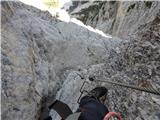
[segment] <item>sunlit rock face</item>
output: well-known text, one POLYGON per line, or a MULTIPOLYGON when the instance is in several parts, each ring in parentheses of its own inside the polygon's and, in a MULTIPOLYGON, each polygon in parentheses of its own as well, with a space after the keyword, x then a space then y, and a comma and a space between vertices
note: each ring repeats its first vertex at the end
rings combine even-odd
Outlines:
MULTIPOLYGON (((116 1, 91 1, 89 2, 84 3, 86 4, 79 4, 78 6, 71 10, 70 15, 71 13, 71 16, 75 17, 80 20, 85 24, 101 30, 106 33, 123 38, 127 38, 127 37, 135 32, 137 32, 137 28, 145 23, 147 23, 153 20, 160 9, 160 2, 158 1, 122 1, 124 2, 116 1)), ((73 3, 78 3, 75 1, 73 1, 73 3)))
MULTIPOLYGON (((96 86, 99 85, 105 86, 109 89, 108 100, 106 104, 111 111, 116 111, 121 113, 123 119, 132 120, 159 120, 160 110, 160 96, 156 95, 125 88, 109 85, 104 83, 102 84, 97 81, 99 80, 113 80, 115 81, 143 87, 152 87, 160 90, 160 73, 159 69, 160 65, 160 41, 159 43, 160 37, 160 25, 159 27, 160 21, 160 14, 157 14, 154 20, 138 28, 138 32, 131 36, 129 40, 126 41, 114 50, 110 51, 107 59, 105 59, 103 63, 90 66, 87 68, 80 69, 80 71, 74 71, 70 74, 66 80, 68 82, 64 82, 63 87, 59 91, 56 97, 59 99, 68 103, 73 110, 76 110, 75 105, 73 101, 78 99, 67 97, 70 95, 74 96, 74 92, 78 94, 80 89, 77 84, 78 89, 75 88, 75 81, 81 81, 81 76, 87 80, 89 76, 95 76, 96 85, 93 83, 87 84, 85 88, 86 90, 90 90, 96 86)), ((76 82, 79 83, 81 82, 76 82)))
MULTIPOLYGON (((2 120, 38 120, 41 112, 42 101, 44 97, 61 100, 69 105, 74 112, 78 106, 77 101, 80 93, 79 90, 83 82, 91 76, 95 77, 95 81, 102 80, 113 80, 139 86, 152 86, 158 88, 160 85, 160 65, 159 61, 160 57, 160 37, 159 14, 155 14, 152 20, 138 27, 137 32, 131 36, 126 40, 117 38, 110 35, 106 35, 102 32, 94 29, 90 26, 86 26, 81 22, 75 19, 71 19, 69 23, 58 20, 47 12, 36 9, 30 6, 25 5, 19 2, 1 2, 2 14, 2 50, 1 54, 2 70, 2 120)), ((98 85, 106 86, 109 90, 107 105, 110 111, 116 111, 121 113, 123 118, 129 120, 159 120, 160 102, 160 97, 155 95, 110 85, 103 83, 91 83, 85 86, 85 89, 90 90, 98 85)), ((59 120, 60 118, 53 112, 51 112, 53 120, 59 120)))
MULTIPOLYGON (((120 39, 105 35, 105 36, 95 32, 93 28, 84 27, 83 23, 79 22, 79 25, 75 23, 71 22, 68 23, 60 21, 53 17, 47 12, 41 11, 30 6, 25 5, 19 2, 1 2, 2 12, 2 56, 1 63, 2 61, 2 120, 34 120, 39 118, 40 114, 41 102, 43 97, 51 97, 54 99, 58 90, 62 87, 64 81, 74 81, 71 76, 73 75, 72 71, 76 71, 82 68, 88 67, 95 64, 103 63, 108 56, 110 51, 118 46, 121 41, 120 39)), ((69 98, 74 100, 73 101, 72 107, 76 102, 76 98, 74 99, 73 98, 78 95, 74 91, 74 95, 69 98)), ((82 84, 78 81, 74 84, 76 89, 82 84)), ((70 100, 66 102, 70 104, 70 100)), ((67 95, 63 94, 62 97, 67 95)), ((64 87, 67 89, 71 89, 64 87)))

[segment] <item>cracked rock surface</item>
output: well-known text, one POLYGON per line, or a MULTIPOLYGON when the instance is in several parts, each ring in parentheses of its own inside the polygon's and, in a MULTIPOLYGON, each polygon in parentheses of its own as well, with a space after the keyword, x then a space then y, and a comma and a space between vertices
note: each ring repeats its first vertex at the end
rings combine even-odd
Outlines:
POLYGON ((151 21, 155 18, 156 14, 160 12, 160 2, 158 1, 94 1, 88 0, 88 2, 81 4, 81 2, 73 1, 73 6, 70 7, 70 12, 71 16, 75 17, 83 22, 84 24, 89 25, 102 31, 108 34, 112 34, 113 36, 117 36, 121 38, 125 38, 125 39, 132 35, 135 32, 137 32, 137 28, 145 23, 147 23, 151 21))
MULTIPOLYGON (((136 31, 131 36, 127 36, 127 39, 121 39, 111 36, 97 33, 93 28, 85 26, 82 22, 79 21, 80 24, 76 24, 74 18, 69 23, 60 21, 45 11, 41 11, 33 7, 25 5, 19 2, 1 2, 2 14, 2 47, 1 51, 2 75, 2 120, 38 120, 41 113, 42 102, 44 97, 52 98, 53 100, 58 99, 68 104, 74 112, 77 108, 77 102, 79 95, 79 90, 83 82, 92 76, 96 81, 101 80, 112 80, 133 85, 139 86, 159 88, 160 84, 160 14, 153 14, 153 19, 136 28, 136 31)), ((155 95, 111 85, 97 82, 88 84, 84 87, 89 90, 98 85, 106 86, 109 90, 108 99, 105 103, 111 111, 116 111, 121 113, 124 120, 160 120, 160 96, 155 95)), ((52 111, 51 113, 54 120, 59 120, 60 118, 52 111)))
POLYGON ((76 24, 72 22, 67 23, 60 21, 53 17, 47 12, 44 12, 30 6, 25 5, 19 2, 1 2, 2 10, 2 60, 1 58, 2 65, 2 119, 7 120, 31 120, 38 119, 40 113, 41 103, 43 97, 48 97, 52 96, 54 99, 58 90, 62 87, 62 83, 69 77, 66 77, 66 71, 71 70, 76 70, 80 67, 87 67, 93 64, 98 64, 102 62, 106 59, 108 52, 117 46, 121 41, 120 39, 116 38, 105 37, 86 28, 82 26, 76 24), (115 39, 114 41, 111 39, 115 39))

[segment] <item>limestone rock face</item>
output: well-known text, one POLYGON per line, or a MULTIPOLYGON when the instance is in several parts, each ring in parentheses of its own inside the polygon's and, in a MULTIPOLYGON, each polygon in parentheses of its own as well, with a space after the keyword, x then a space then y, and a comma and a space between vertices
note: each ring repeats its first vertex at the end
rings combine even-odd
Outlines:
MULTIPOLYGON (((138 32, 130 37, 129 42, 128 40, 119 45, 116 49, 109 52, 107 59, 104 60, 104 63, 93 65, 87 68, 80 69, 80 71, 73 71, 68 77, 64 83, 62 88, 59 91, 56 97, 57 98, 68 103, 73 110, 76 110, 77 103, 76 105, 74 101, 76 101, 75 97, 79 98, 78 97, 80 87, 75 88, 75 82, 81 84, 82 78, 87 79, 91 76, 95 78, 96 83, 90 83, 85 86, 85 90, 90 90, 99 85, 105 86, 109 89, 108 100, 106 103, 110 111, 116 111, 121 113, 123 119, 132 120, 160 120, 160 96, 156 95, 125 88, 104 83, 97 82, 100 80, 111 80, 116 81, 122 83, 126 83, 131 85, 135 85, 141 87, 152 87, 160 90, 160 60, 160 41, 159 43, 160 37, 160 14, 157 14, 154 20, 138 28, 138 32)), ((58 116, 56 120, 59 120, 58 116)), ((54 113, 54 118, 56 118, 54 113)))
POLYGON ((51 97, 54 99, 58 90, 62 87, 62 83, 67 79, 66 71, 71 70, 77 70, 81 67, 87 67, 94 64, 98 64, 103 62, 107 58, 107 54, 121 42, 121 40, 117 38, 113 38, 109 36, 104 37, 104 36, 95 32, 93 28, 91 30, 83 25, 82 22, 80 26, 73 22, 66 23, 58 20, 50 15, 48 12, 44 12, 34 8, 30 6, 25 5, 19 2, 1 2, 2 12, 2 60, 1 58, 2 66, 2 120, 34 120, 39 118, 40 114, 41 103, 44 97, 51 97), (113 42, 112 39, 116 39, 113 42))
MULTIPOLYGON (((160 14, 158 14, 157 9, 156 2, 151 3, 147 3, 147 10, 152 13, 142 19, 148 21, 141 24, 135 24, 135 32, 130 27, 125 16, 124 21, 126 20, 126 27, 122 26, 123 22, 117 27, 122 27, 122 30, 128 31, 132 33, 131 36, 123 35, 125 39, 121 39, 107 35, 100 31, 84 25, 83 23, 75 19, 71 19, 68 23, 59 20, 49 14, 48 12, 39 10, 30 6, 25 5, 19 2, 1 2, 2 14, 2 50, 1 54, 2 72, 2 120, 38 120, 41 114, 42 104, 46 98, 58 99, 68 104, 74 112, 78 106, 77 101, 80 93, 79 91, 82 83, 90 77, 94 77, 95 81, 102 80, 112 80, 133 85, 149 87, 159 88, 160 84, 160 25, 160 14), (151 8, 155 5, 155 9, 151 8)), ((106 104, 111 111, 116 111, 122 114, 123 119, 132 120, 159 120, 160 112, 160 97, 155 95, 111 85, 97 82, 88 84, 85 86, 86 90, 90 90, 96 86, 100 85, 105 86, 109 89, 108 100, 106 104)), ((104 25, 103 27, 112 31, 111 33, 121 37, 123 37, 114 25, 113 29, 104 25)), ((115 2, 112 5, 119 6, 117 12, 121 12, 123 4, 132 4, 115 2)), ((58 120, 60 119, 52 110, 51 114, 54 120, 58 120)), ((116 16, 120 14, 115 14, 113 9, 112 14, 113 19, 118 20, 116 16)), ((90 3, 82 3, 85 5, 90 6, 90 3)), ((131 12, 133 6, 127 11, 131 12)), ((96 6, 99 2, 93 2, 96 6)), ((95 5, 93 9, 97 9, 95 5)), ((143 2, 138 5, 144 4, 143 2)), ((148 13, 144 11, 146 15, 148 13)))
POLYGON ((101 30, 106 33, 123 38, 126 38, 135 32, 136 32, 137 28, 145 23, 148 23, 154 19, 157 13, 159 13, 160 9, 160 2, 156 1, 122 1, 124 2, 116 1, 94 1, 89 1, 86 3, 78 6, 69 13, 74 17, 78 18, 79 20, 83 21, 84 24, 89 25, 93 27, 101 30))

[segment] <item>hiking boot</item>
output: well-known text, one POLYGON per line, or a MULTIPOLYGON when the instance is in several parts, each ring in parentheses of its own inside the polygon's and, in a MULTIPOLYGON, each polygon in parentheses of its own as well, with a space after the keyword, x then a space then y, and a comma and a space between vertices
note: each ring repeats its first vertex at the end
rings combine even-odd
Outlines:
POLYGON ((103 102, 107 99, 106 98, 108 91, 105 87, 97 87, 93 89, 88 93, 88 96, 92 97, 103 103, 105 103, 103 102))

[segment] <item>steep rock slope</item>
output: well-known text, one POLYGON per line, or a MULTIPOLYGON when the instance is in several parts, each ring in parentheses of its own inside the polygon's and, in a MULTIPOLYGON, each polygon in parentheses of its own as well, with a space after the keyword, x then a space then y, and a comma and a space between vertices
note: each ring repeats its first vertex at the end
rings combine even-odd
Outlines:
MULTIPOLYGON (((102 34, 98 34, 93 28, 85 26, 81 22, 74 19, 67 23, 57 20, 48 13, 23 4, 18 2, 1 2, 2 8, 2 60, 1 58, 2 66, 2 119, 7 120, 33 120, 38 119, 41 113, 40 109, 42 104, 43 97, 52 97, 52 100, 56 98, 66 103, 75 111, 77 107, 77 102, 79 95, 79 89, 83 81, 91 77, 95 78, 95 80, 113 80, 139 86, 147 86, 160 87, 160 65, 159 61, 160 57, 160 34, 159 27, 160 15, 157 13, 151 21, 137 28, 138 31, 130 36, 127 41, 102 34), (75 24, 76 20, 80 24, 75 24)), ((158 116, 160 115, 160 97, 155 95, 119 87, 106 84, 92 83, 85 87, 91 90, 94 86, 101 85, 105 86, 109 89, 108 102, 106 102, 110 110, 120 112, 125 120, 159 120, 158 116)), ((59 119, 55 113, 51 113, 53 118, 59 120, 59 119)))
POLYGON ((137 28, 145 23, 147 23, 153 20, 158 12, 160 12, 160 2, 158 1, 122 1, 124 2, 116 1, 93 1, 95 2, 90 1, 86 3, 78 6, 75 9, 74 8, 70 14, 74 17, 75 17, 81 20, 84 24, 89 25, 93 27, 101 30, 106 33, 123 38, 127 38, 127 37, 135 32, 137 32, 137 28))
POLYGON ((75 93, 79 93, 79 87, 70 87, 77 85, 75 81, 81 81, 81 75, 84 79, 88 79, 89 76, 95 78, 96 83, 91 83, 85 86, 86 90, 91 90, 94 86, 99 85, 103 85, 109 89, 108 100, 106 103, 110 110, 120 112, 124 120, 160 120, 160 96, 155 95, 130 89, 128 89, 116 86, 112 86, 104 83, 98 83, 98 80, 111 80, 138 86, 147 87, 152 87, 156 88, 160 90, 160 60, 160 19, 160 14, 157 14, 154 20, 138 28, 139 32, 132 35, 129 40, 126 41, 118 47, 116 51, 111 51, 107 58, 104 61, 104 63, 90 66, 91 67, 81 69, 80 71, 75 71, 71 74, 68 77, 64 83, 62 88, 59 91, 56 97, 61 100, 64 101, 70 105, 72 109, 76 109, 73 101, 76 101, 75 97, 75 93))
MULTIPOLYGON (((57 92, 57 90, 61 88, 63 81, 67 80, 67 75, 66 71, 73 70, 77 70, 82 67, 87 67, 96 64, 103 63, 110 51, 118 45, 121 41, 120 39, 96 33, 94 29, 89 28, 85 26, 79 21, 79 26, 73 22, 66 23, 58 20, 53 17, 47 12, 36 9, 30 6, 25 5, 19 2, 1 2, 2 14, 2 60, 1 58, 2 66, 2 120, 34 120, 39 118, 40 114, 41 103, 44 97, 50 97, 54 98, 57 92)), ((77 87, 81 84, 76 83, 77 87)))

